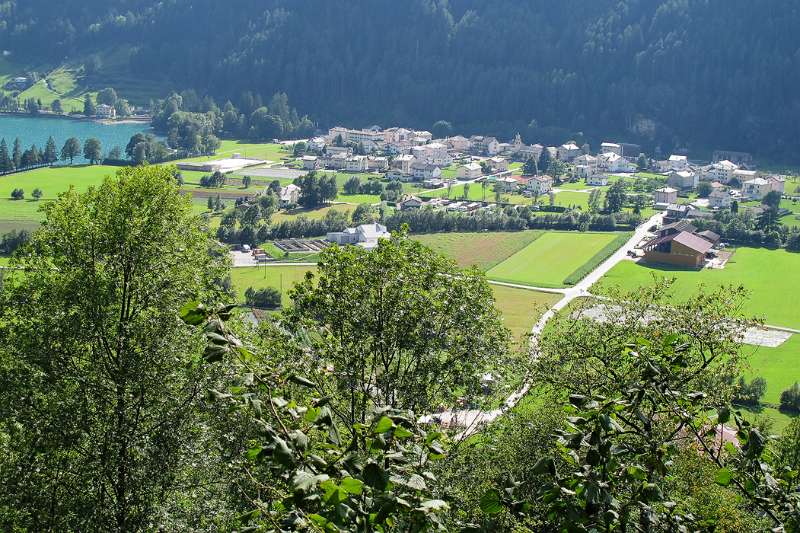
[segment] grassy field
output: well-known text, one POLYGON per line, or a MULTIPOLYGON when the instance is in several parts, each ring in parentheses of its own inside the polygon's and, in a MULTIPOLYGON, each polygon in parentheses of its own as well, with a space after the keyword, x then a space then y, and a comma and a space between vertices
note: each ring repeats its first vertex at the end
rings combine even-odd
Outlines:
POLYGON ((261 159, 274 162, 280 162, 285 159, 293 159, 291 151, 286 147, 280 144, 270 143, 249 143, 232 140, 222 140, 219 150, 212 156, 205 156, 186 159, 186 161, 206 161, 223 158, 230 157, 235 153, 240 153, 243 157, 248 158, 261 159))
POLYGON ((411 237, 436 251, 454 260, 462 267, 475 266, 482 270, 486 271, 520 251, 544 233, 533 230, 517 232, 465 233, 443 233, 420 235, 415 235, 411 237))
POLYGON ((750 380, 756 377, 763 377, 767 383, 767 390, 762 402, 772 406, 749 411, 751 417, 766 416, 775 423, 775 433, 780 433, 791 421, 792 417, 776 408, 780 402, 780 396, 782 392, 800 380, 800 374, 797 370, 800 359, 800 335, 795 334, 782 345, 776 348, 745 346, 742 351, 750 367, 745 374, 746 379, 750 380))
POLYGON ((304 279, 306 272, 315 271, 315 267, 284 265, 278 266, 235 268, 231 269, 231 277, 238 301, 244 302, 244 293, 248 287, 259 288, 273 287, 281 291, 283 295, 283 305, 287 304, 289 300, 287 294, 294 285, 304 279))
POLYGON ((497 307, 503 316, 504 324, 512 333, 517 341, 523 341, 534 325, 545 311, 560 299, 560 295, 494 285, 492 285, 497 307))
POLYGON ((488 277, 494 280, 540 287, 565 287, 564 279, 589 261, 606 246, 617 238, 618 233, 547 232, 516 254, 489 270, 488 277))
MULTIPOLYGON (((496 306, 503 316, 505 326, 511 331, 517 341, 522 341, 544 311, 555 303, 561 296, 522 289, 518 289, 499 286, 492 286, 496 301, 496 306)), ((314 267, 282 265, 278 266, 243 268, 233 268, 231 274, 238 301, 244 302, 244 293, 248 287, 259 288, 272 287, 282 291, 284 305, 289 303, 287 293, 296 283, 304 279, 306 272, 316 272, 314 267)))
POLYGON ((283 211, 276 213, 272 217, 272 222, 278 223, 278 222, 295 219, 301 215, 311 219, 321 219, 325 217, 328 212, 332 210, 339 211, 351 211, 354 209, 352 205, 344 204, 335 204, 330 206, 317 209, 295 209, 288 211, 283 211))
MULTIPOLYGON (((470 183, 467 198, 465 198, 470 201, 484 201, 484 190, 481 183, 470 183)), ((518 194, 501 193, 501 202, 506 203, 523 205, 532 203, 531 199, 518 194)), ((464 200, 464 192, 466 184, 458 184, 450 188, 449 200, 464 200)), ((445 189, 431 190, 422 193, 418 196, 425 198, 448 198, 448 192, 446 188, 445 189)), ((490 183, 486 188, 485 193, 485 201, 490 202, 495 202, 495 198, 494 185, 490 183)))
POLYGON ((671 290, 674 297, 679 300, 684 300, 697 293, 701 286, 711 289, 728 285, 743 286, 751 293, 744 309, 746 314, 765 319, 767 324, 800 329, 800 311, 789 294, 800 285, 800 254, 785 251, 756 248, 738 248, 724 269, 705 269, 701 271, 641 264, 625 261, 615 266, 596 286, 597 291, 602 292, 604 286, 615 285, 630 290, 652 283, 654 276, 658 278, 673 278, 677 279, 671 290))

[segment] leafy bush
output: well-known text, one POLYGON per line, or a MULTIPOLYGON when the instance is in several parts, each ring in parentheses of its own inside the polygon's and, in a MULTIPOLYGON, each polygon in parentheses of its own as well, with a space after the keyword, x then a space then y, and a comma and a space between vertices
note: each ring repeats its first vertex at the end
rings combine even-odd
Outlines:
POLYGON ((20 200, 24 199, 24 190, 20 188, 16 188, 12 190, 11 195, 10 195, 13 200, 20 200))
POLYGON ((780 409, 796 412, 800 412, 800 383, 796 382, 792 387, 782 392, 780 399, 780 409))
POLYGON ((245 291, 245 299, 248 306, 266 309, 275 309, 281 306, 281 295, 280 291, 272 287, 257 289, 250 287, 245 291))

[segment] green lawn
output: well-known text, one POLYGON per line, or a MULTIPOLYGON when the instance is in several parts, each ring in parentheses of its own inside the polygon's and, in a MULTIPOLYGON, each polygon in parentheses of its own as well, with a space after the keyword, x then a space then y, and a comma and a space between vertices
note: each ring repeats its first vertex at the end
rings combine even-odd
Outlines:
POLYGON ((572 232, 546 232, 522 250, 488 271, 488 277, 494 280, 540 287, 565 287, 564 279, 589 261, 606 246, 617 238, 618 233, 572 232))
POLYGON ((417 235, 411 237, 436 251, 454 260, 462 267, 476 266, 481 270, 486 271, 520 251, 543 234, 543 232, 530 230, 517 232, 455 233, 444 233, 417 235))
MULTIPOLYGON (((503 316, 505 325, 518 341, 522 341, 544 311, 555 303, 561 296, 522 289, 517 289, 499 286, 492 286, 496 301, 496 306, 503 316)), ((243 302, 245 290, 249 287, 258 288, 273 287, 282 291, 284 305, 289 303, 287 293, 296 283, 304 279, 306 272, 316 272, 315 267, 283 265, 263 267, 233 268, 231 274, 238 301, 243 302)))
MULTIPOLYGON (((566 191, 561 191, 555 194, 555 205, 559 206, 568 207, 575 206, 580 207, 584 210, 588 209, 589 193, 564 190, 566 191)), ((540 199, 540 201, 546 204, 550 202, 546 195, 540 199)), ((602 198, 601 200, 601 206, 602 204, 602 198)))
POLYGON ((722 286, 741 285, 751 292, 743 312, 766 320, 766 324, 800 329, 800 310, 790 296, 800 285, 800 254, 779 250, 771 250, 759 248, 738 248, 724 269, 691 270, 624 261, 614 267, 600 282, 596 289, 601 292, 604 286, 615 285, 630 290, 652 283, 654 276, 662 278, 677 278, 671 290, 674 297, 680 301, 693 296, 703 284, 709 290, 722 286))
MULTIPOLYGON (((501 193, 501 202, 521 205, 532 203, 531 199, 518 194, 501 193)), ((484 201, 484 190, 481 183, 470 183, 467 198, 470 201, 484 201)), ((464 200, 464 191, 467 184, 458 184, 450 188, 449 200, 464 200)), ((446 188, 444 189, 430 190, 426 192, 422 192, 419 196, 425 198, 448 198, 448 192, 446 188)), ((485 201, 490 202, 495 202, 495 198, 494 185, 490 182, 485 191, 485 201)))
POLYGON ((304 279, 307 271, 315 272, 316 268, 314 267, 287 265, 278 266, 231 268, 231 278, 239 302, 244 302, 244 294, 247 288, 252 287, 257 289, 271 287, 282 291, 284 305, 289 302, 287 292, 296 284, 304 279))
POLYGON ((492 285, 497 309, 503 314, 504 324, 512 333, 516 340, 522 341, 545 311, 557 302, 562 297, 559 295, 495 285, 492 285))
POLYGON ((239 153, 244 157, 254 159, 261 159, 274 162, 279 162, 284 159, 288 160, 293 159, 291 151, 282 145, 273 143, 249 143, 232 140, 223 140, 219 149, 215 155, 191 158, 185 161, 205 161, 223 158, 230 157, 235 153, 239 153))
POLYGON ((759 415, 766 416, 775 422, 775 433, 780 433, 789 423, 792 417, 776 408, 780 404, 780 394, 800 379, 798 368, 800 361, 800 335, 795 334, 782 345, 776 348, 745 346, 742 351, 750 367, 744 376, 749 380, 759 376, 767 381, 767 391, 762 401, 776 407, 764 407, 756 411, 751 411, 751 416, 759 415))
POLYGON ((276 213, 272 216, 272 222, 276 223, 287 220, 293 220, 302 215, 310 219, 321 219, 325 217, 328 212, 332 210, 341 211, 351 211, 354 209, 352 205, 342 204, 335 204, 330 206, 317 209, 295 209, 288 211, 283 211, 276 213))

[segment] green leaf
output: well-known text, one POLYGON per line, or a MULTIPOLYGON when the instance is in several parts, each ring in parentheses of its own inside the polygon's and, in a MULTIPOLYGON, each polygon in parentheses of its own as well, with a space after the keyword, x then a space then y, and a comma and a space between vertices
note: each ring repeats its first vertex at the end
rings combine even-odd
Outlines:
POLYGON ((627 474, 633 478, 639 480, 643 481, 647 479, 646 471, 642 468, 636 465, 632 465, 627 468, 627 474))
POLYGON ((408 438, 413 436, 413 433, 410 431, 401 426, 399 426, 395 428, 393 435, 397 438, 401 439, 408 438))
POLYGON ((447 510, 449 506, 445 501, 441 500, 426 500, 416 509, 424 512, 431 512, 442 511, 447 510))
POLYGON ((379 434, 385 433, 389 431, 394 425, 393 421, 387 416, 383 416, 378 422, 375 427, 374 433, 379 434))
POLYGON ((304 377, 295 375, 291 375, 288 380, 302 386, 310 388, 315 388, 316 384, 304 377))
POLYGON ((247 450, 247 458, 251 461, 256 461, 263 450, 263 448, 261 447, 254 447, 247 450))
POLYGON ((733 472, 728 468, 721 468, 717 470, 715 477, 715 483, 722 486, 728 486, 732 482, 733 476, 733 472))
POLYGON ((363 467, 362 476, 367 485, 377 490, 382 491, 386 489, 388 477, 385 471, 381 466, 374 462, 369 462, 363 467))
POLYGON ((720 424, 725 424, 730 420, 731 412, 728 407, 723 407, 718 410, 718 418, 717 422, 720 424))
POLYGON ((483 513, 489 515, 494 515, 500 513, 503 509, 500 491, 493 488, 485 492, 480 499, 480 508, 483 513))
POLYGON ((347 492, 354 495, 358 495, 362 494, 363 490, 363 482, 357 479, 350 477, 345 477, 341 482, 340 486, 347 492))
POLYGON ((533 473, 540 475, 548 474, 552 476, 556 475, 556 469, 554 460, 551 458, 540 458, 535 464, 533 468, 533 473))
POLYGON ((196 301, 190 301, 180 308, 179 313, 180 317, 186 324, 196 326, 204 322, 207 316, 203 305, 196 301))
POLYGON ((277 461, 281 464, 285 466, 291 466, 294 462, 294 458, 292 453, 286 442, 282 438, 278 437, 275 440, 275 445, 274 455, 277 461))
POLYGON ((208 345, 205 349, 203 355, 204 358, 207 362, 212 363, 221 361, 228 350, 226 346, 212 345, 208 345))

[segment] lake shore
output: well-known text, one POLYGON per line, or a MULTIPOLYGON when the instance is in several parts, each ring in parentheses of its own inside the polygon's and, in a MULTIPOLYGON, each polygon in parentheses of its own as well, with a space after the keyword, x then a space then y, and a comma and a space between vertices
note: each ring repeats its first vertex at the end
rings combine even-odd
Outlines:
POLYGON ((67 119, 82 122, 90 122, 104 125, 143 124, 149 124, 151 120, 151 116, 135 116, 118 119, 108 119, 104 118, 88 117, 81 115, 59 114, 48 111, 41 111, 36 114, 24 112, 4 111, 0 111, 0 116, 32 118, 61 119, 67 119))

